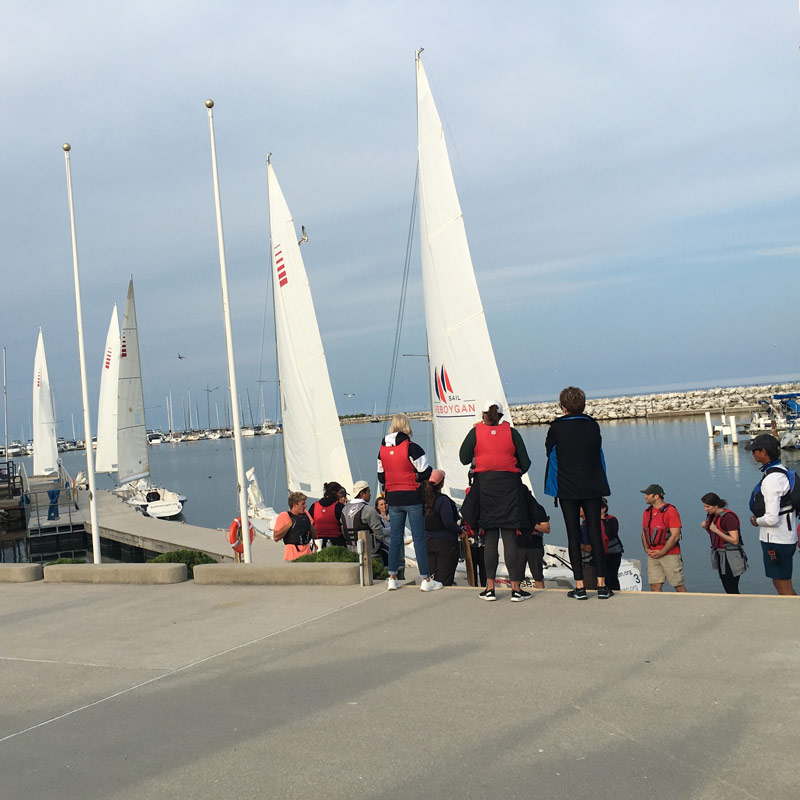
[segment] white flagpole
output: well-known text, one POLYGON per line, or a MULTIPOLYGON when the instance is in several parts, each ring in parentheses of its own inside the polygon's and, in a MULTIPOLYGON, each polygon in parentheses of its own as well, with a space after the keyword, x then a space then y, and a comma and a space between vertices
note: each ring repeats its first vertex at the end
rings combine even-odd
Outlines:
POLYGON ((85 443, 89 492, 90 523, 92 530, 92 540, 93 560, 95 564, 101 564, 100 540, 96 506, 96 496, 94 460, 92 445, 92 434, 85 360, 80 281, 76 231, 69 153, 72 147, 68 142, 62 145, 65 155, 66 171, 72 245, 73 267, 80 369, 85 443))
POLYGON ((4 460, 9 462, 8 447, 8 429, 7 406, 7 390, 6 367, 6 348, 3 346, 3 384, 4 406, 4 460))
POLYGON ((234 448, 237 477, 244 562, 252 564, 252 558, 247 509, 247 496, 243 462, 242 439, 234 359, 233 342, 225 251, 216 152, 213 113, 214 101, 209 99, 204 102, 207 108, 210 138, 212 169, 215 201, 224 323, 226 336, 229 385, 234 432, 234 448))

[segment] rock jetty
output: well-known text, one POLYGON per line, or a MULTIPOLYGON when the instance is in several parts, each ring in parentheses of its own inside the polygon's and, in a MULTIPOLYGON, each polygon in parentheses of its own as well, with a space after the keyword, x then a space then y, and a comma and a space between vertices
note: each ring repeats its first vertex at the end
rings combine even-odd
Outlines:
MULTIPOLYGON (((746 422, 746 415, 758 408, 761 401, 769 401, 773 395, 800 391, 800 382, 754 386, 722 387, 675 392, 601 398, 588 398, 586 412, 599 420, 617 420, 697 415, 707 412, 740 415, 739 422, 746 422)), ((512 405, 510 409, 515 425, 548 424, 562 412, 556 402, 512 405)), ((408 413, 411 419, 431 420, 430 411, 408 413)))
MULTIPOLYGON (((769 401, 772 395, 800 391, 800 383, 757 386, 721 387, 710 389, 593 399, 587 399, 587 413, 599 420, 631 419, 703 414, 707 411, 717 414, 748 414, 759 407, 760 401, 769 401)), ((531 425, 548 423, 561 413, 557 402, 511 406, 511 413, 516 425, 531 425)))

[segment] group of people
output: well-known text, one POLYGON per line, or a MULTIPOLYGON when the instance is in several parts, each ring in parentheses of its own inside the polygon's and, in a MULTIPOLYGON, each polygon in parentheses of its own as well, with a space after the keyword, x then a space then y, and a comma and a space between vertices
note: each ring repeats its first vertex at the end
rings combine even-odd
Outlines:
MULTIPOLYGON (((461 463, 470 467, 470 486, 460 510, 442 490, 446 473, 429 465, 425 452, 413 439, 408 416, 396 413, 379 449, 377 478, 383 490, 373 508, 368 482, 357 481, 350 501, 346 489, 336 482, 325 484, 324 496, 306 511, 306 495, 296 492, 289 495, 289 510, 277 517, 274 540, 284 542, 286 561, 313 550, 315 543, 354 546, 360 530, 370 532, 373 553, 381 558, 388 570, 388 590, 402 587, 406 526, 410 529, 423 592, 434 591, 453 584, 461 546, 470 547, 481 600, 495 601, 500 540, 511 586, 511 602, 522 602, 532 595, 522 587, 528 567, 537 588, 543 588, 544 535, 550 532, 550 519, 522 479, 532 464, 519 432, 503 419, 504 409, 499 401, 486 401, 479 420, 468 432, 458 452, 461 463)), ((579 387, 566 387, 558 397, 563 414, 551 423, 545 442, 547 458, 544 490, 560 507, 567 533, 569 558, 576 586, 566 596, 579 600, 588 599, 587 589, 596 590, 599 599, 610 599, 620 587, 618 575, 623 549, 617 518, 608 513, 609 488, 598 422, 585 413, 586 396, 579 387)), ((795 473, 781 465, 779 444, 773 435, 761 434, 745 445, 765 474, 751 496, 751 525, 758 527, 766 575, 772 579, 779 594, 795 594, 792 584, 792 561, 798 541, 796 508, 800 508, 800 486, 795 488, 795 473)), ((647 579, 652 591, 661 591, 666 581, 678 592, 687 592, 680 546, 682 526, 679 510, 664 500, 664 488, 655 482, 642 490, 646 504, 640 536, 647 559, 647 579)), ((700 500, 707 517, 701 526, 710 536, 711 561, 727 593, 739 593, 739 579, 748 566, 738 517, 717 494, 709 491, 700 500)))

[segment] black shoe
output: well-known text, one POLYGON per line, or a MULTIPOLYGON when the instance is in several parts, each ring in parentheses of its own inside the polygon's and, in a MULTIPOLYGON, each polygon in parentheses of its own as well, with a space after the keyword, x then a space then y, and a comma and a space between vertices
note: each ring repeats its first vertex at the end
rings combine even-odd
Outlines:
POLYGON ((513 590, 511 597, 511 602, 521 602, 526 600, 531 597, 531 593, 521 589, 519 590, 513 590))
POLYGON ((489 601, 497 601, 496 595, 494 589, 483 589, 485 590, 478 594, 480 598, 489 601))
POLYGON ((584 600, 589 599, 585 588, 576 588, 567 592, 567 597, 579 600, 584 600))
POLYGON ((598 599, 607 599, 613 597, 614 593, 611 589, 606 586, 601 586, 603 587, 598 587, 597 593, 598 599))

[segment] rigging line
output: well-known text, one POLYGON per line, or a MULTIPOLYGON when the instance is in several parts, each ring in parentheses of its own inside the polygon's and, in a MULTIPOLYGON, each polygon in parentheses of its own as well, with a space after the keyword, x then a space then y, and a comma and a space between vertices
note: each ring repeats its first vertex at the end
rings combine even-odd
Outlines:
POLYGON ((419 170, 419 162, 417 162, 411 212, 409 226, 400 299, 397 318, 396 329, 386 403, 386 415, 390 414, 392 398, 399 354, 405 305, 407 297, 407 290, 412 252, 414 229, 418 198, 419 170))

